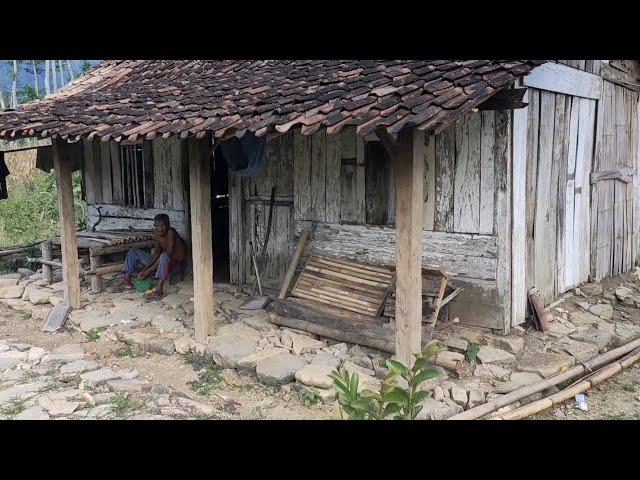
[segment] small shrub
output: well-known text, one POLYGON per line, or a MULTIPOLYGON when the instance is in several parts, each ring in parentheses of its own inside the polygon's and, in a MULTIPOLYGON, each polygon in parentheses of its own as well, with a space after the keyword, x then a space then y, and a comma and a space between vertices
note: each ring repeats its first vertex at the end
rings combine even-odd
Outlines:
POLYGON ((476 360, 477 354, 480 348, 480 346, 474 343, 470 342, 469 342, 465 357, 468 362, 472 362, 476 360))
POLYGON ((220 376, 222 368, 216 364, 211 355, 204 353, 200 353, 194 349, 189 349, 185 356, 186 362, 190 364, 194 370, 198 372, 198 379, 187 383, 191 389, 199 395, 205 396, 210 394, 212 390, 216 389, 224 382, 220 376))
POLYGON ((120 392, 112 397, 111 402, 113 409, 114 413, 118 416, 122 416, 129 411, 134 409, 138 406, 129 395, 120 392))
POLYGON ((317 403, 320 398, 319 393, 317 389, 313 387, 303 387, 299 392, 300 398, 304 401, 304 405, 308 407, 317 403))
POLYGON ((12 401, 0 408, 0 414, 10 419, 18 415, 24 411, 26 407, 26 399, 13 399, 12 401))
POLYGON ((130 345, 127 345, 115 351, 115 355, 120 358, 127 357, 135 357, 136 355, 130 345))
POLYGON ((86 335, 90 341, 94 341, 100 338, 100 334, 97 329, 93 329, 85 333, 86 335))

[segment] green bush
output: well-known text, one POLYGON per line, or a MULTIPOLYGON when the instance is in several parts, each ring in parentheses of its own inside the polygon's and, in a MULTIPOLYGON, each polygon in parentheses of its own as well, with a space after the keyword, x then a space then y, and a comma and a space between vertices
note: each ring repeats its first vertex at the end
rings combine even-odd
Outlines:
MULTIPOLYGON (((9 190, 9 199, 0 200, 0 248, 6 248, 31 244, 40 241, 53 235, 59 233, 59 221, 57 192, 55 180, 55 173, 39 175, 18 185, 9 190)), ((79 172, 75 172, 72 177, 73 183, 74 203, 77 229, 84 229, 86 224, 86 205, 81 196, 81 178, 79 172)))

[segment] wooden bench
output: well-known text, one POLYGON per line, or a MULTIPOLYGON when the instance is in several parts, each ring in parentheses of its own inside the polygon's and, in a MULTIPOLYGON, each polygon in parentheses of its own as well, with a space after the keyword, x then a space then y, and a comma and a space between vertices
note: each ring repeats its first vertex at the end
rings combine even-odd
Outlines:
MULTIPOLYGON (((153 231, 108 231, 92 232, 80 231, 76 233, 77 238, 78 250, 88 250, 90 261, 91 288, 94 293, 100 293, 102 289, 102 276, 108 273, 119 272, 124 267, 122 262, 103 264, 103 256, 126 251, 132 248, 139 248, 144 249, 153 247, 155 243, 153 231)), ((52 266, 57 265, 58 262, 53 261, 52 245, 60 245, 60 236, 55 236, 48 240, 41 243, 41 247, 43 271, 44 278, 51 283, 53 278, 52 273, 52 266)))

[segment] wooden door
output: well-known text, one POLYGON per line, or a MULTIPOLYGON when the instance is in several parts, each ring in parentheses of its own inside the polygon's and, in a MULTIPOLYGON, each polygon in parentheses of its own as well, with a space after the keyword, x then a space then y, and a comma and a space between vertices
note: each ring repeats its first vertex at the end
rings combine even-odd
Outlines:
POLYGON ((559 197, 560 202, 564 198, 564 215, 558 217, 558 229, 563 231, 559 238, 561 243, 560 248, 564 253, 561 266, 558 270, 558 290, 562 292, 574 287, 583 282, 587 281, 589 276, 590 242, 590 176, 593 157, 593 147, 595 128, 595 118, 596 100, 576 97, 568 97, 567 101, 571 102, 569 125, 568 151, 565 159, 567 171, 566 180, 558 186, 564 195, 559 197))

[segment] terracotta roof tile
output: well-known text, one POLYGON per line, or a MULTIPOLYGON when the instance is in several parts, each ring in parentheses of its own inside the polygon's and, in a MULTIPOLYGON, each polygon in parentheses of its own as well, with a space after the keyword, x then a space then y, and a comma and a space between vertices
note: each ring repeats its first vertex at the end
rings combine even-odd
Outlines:
POLYGON ((218 138, 244 134, 248 130, 262 136, 271 131, 285 132, 291 128, 301 128, 302 134, 310 134, 324 128, 331 134, 353 125, 361 135, 383 128, 392 134, 408 126, 416 126, 422 130, 438 130, 544 62, 524 60, 321 60, 235 61, 119 60, 102 62, 54 94, 45 99, 0 112, 0 137, 47 136, 73 139, 98 137, 104 141, 178 135, 181 139, 193 136, 202 138, 208 131, 218 138))

